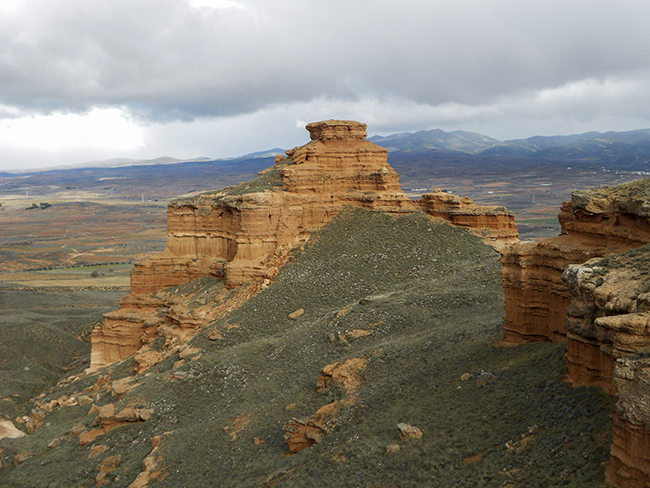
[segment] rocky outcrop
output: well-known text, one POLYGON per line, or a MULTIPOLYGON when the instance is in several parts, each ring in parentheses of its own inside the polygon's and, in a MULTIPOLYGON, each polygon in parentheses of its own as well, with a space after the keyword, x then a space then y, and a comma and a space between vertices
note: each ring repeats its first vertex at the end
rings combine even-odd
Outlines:
POLYGON ((647 289, 648 279, 644 276, 650 266, 650 247, 645 246, 636 250, 602 259, 593 260, 581 265, 569 265, 562 277, 574 297, 567 310, 566 326, 568 370, 571 381, 576 384, 601 386, 610 394, 617 393, 612 379, 617 359, 630 357, 650 347, 650 294, 647 289))
POLYGON ((321 442, 325 437, 334 430, 342 409, 350 407, 357 402, 356 393, 362 382, 360 374, 366 369, 368 362, 367 357, 357 357, 340 362, 336 362, 326 366, 322 369, 316 385, 316 391, 320 392, 327 389, 334 384, 339 384, 347 394, 344 398, 325 405, 308 419, 300 419, 294 418, 283 425, 284 437, 292 454, 294 454, 321 442))
POLYGON ((261 278, 287 255, 285 251, 305 241, 312 231, 327 223, 345 206, 356 206, 384 212, 410 212, 414 210, 410 201, 401 190, 399 177, 387 162, 387 150, 366 140, 366 125, 356 122, 331 120, 307 125, 312 142, 287 152, 287 158, 279 158, 275 166, 261 173, 257 180, 216 192, 210 192, 172 202, 168 210, 168 246, 164 253, 137 265, 132 275, 132 294, 147 294, 207 275, 222 276, 230 286, 235 286, 253 278, 261 278))
POLYGON ((121 309, 105 314, 104 327, 96 327, 91 336, 91 364, 87 371, 92 372, 134 354, 137 373, 143 373, 151 367, 166 358, 176 354, 183 355, 183 345, 198 333, 199 328, 212 322, 237 307, 258 290, 260 286, 239 287, 236 293, 223 288, 219 280, 209 277, 205 277, 182 288, 178 287, 148 295, 128 294, 120 302, 121 309))
POLYGON ((650 359, 619 359, 614 370, 614 384, 618 394, 618 401, 612 414, 613 433, 610 451, 611 458, 606 473, 606 481, 611 485, 623 488, 643 488, 650 485, 650 359))
POLYGON ((650 359, 646 359, 650 352, 650 244, 627 252, 589 261, 581 265, 569 265, 562 277, 573 297, 567 311, 566 325, 567 343, 568 378, 573 384, 602 386, 603 390, 619 398, 612 413, 613 434, 610 451, 611 457, 606 476, 608 483, 614 486, 628 488, 642 488, 650 485, 650 359))
POLYGON ((511 245, 519 242, 518 230, 515 221, 514 213, 501 206, 476 206, 473 201, 467 197, 461 197, 436 189, 434 193, 424 194, 421 199, 415 202, 427 213, 434 217, 443 219, 455 226, 467 228, 471 232, 479 237, 487 244, 500 248, 506 245, 511 245))
POLYGON ((605 256, 638 247, 650 242, 650 222, 645 187, 650 185, 647 179, 628 184, 599 190, 575 191, 570 202, 565 202, 558 217, 561 224, 561 236, 533 243, 523 243, 502 249, 502 276, 505 295, 505 325, 507 340, 511 342, 546 341, 563 340, 565 336, 564 321, 571 296, 561 277, 567 265, 583 263, 592 258, 605 256))
POLYGON ((25 433, 15 427, 15 426, 11 420, 0 420, 0 439, 8 438, 10 439, 17 438, 25 436, 25 433))
POLYGON ((181 198, 170 203, 168 209, 168 242, 165 251, 136 265, 131 275, 131 293, 120 302, 120 310, 105 315, 104 325, 93 332, 90 371, 95 371, 137 352, 138 370, 143 371, 174 351, 173 340, 191 337, 192 331, 213 321, 221 310, 237 305, 217 306, 210 301, 183 311, 180 302, 189 298, 182 294, 174 296, 165 290, 206 277, 223 280, 229 289, 252 283, 250 290, 241 296, 248 296, 269 285, 294 248, 305 242, 314 231, 319 229, 346 207, 359 207, 383 213, 406 213, 420 211, 469 229, 494 246, 517 241, 517 232, 513 215, 502 207, 480 207, 465 199, 439 192, 427 195, 414 204, 401 189, 398 175, 387 162, 388 150, 366 140, 366 124, 351 121, 329 120, 306 125, 312 142, 288 151, 286 157, 277 157, 274 166, 260 173, 256 180, 222 190, 181 198), (168 338, 164 351, 140 351, 161 336, 168 338))
POLYGON ((127 407, 116 412, 116 408, 115 404, 108 404, 101 407, 93 423, 94 429, 84 431, 79 434, 78 438, 80 445, 85 446, 91 443, 98 437, 111 431, 116 428, 136 422, 143 422, 149 420, 154 412, 153 409, 135 409, 127 407))

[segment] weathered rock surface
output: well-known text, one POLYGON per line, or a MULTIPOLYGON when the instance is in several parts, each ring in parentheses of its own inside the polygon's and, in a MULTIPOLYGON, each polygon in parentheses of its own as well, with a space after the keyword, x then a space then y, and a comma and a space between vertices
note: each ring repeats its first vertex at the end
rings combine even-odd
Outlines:
MULTIPOLYGON (((159 451, 163 443, 163 436, 158 435, 152 438, 152 449, 142 462, 142 470, 128 488, 145 488, 151 480, 163 481, 167 475, 167 471, 160 466, 164 458, 160 455, 159 451)), ((167 431, 164 435, 170 434, 167 431)))
POLYGON ((316 391, 320 392, 337 383, 349 394, 342 399, 323 406, 311 417, 307 419, 292 419, 283 426, 284 436, 291 452, 296 453, 319 443, 334 429, 341 409, 356 404, 356 398, 355 393, 362 381, 360 374, 367 367, 368 359, 364 357, 357 357, 343 361, 330 364, 323 368, 316 384, 316 391))
POLYGON ((403 423, 398 423, 397 427, 400 439, 403 441, 418 440, 423 436, 422 430, 417 427, 409 424, 403 423))
POLYGON ((132 276, 132 294, 146 294, 208 275, 223 276, 229 285, 235 286, 252 278, 260 278, 282 258, 282 249, 289 249, 306 240, 311 232, 328 222, 347 204, 387 212, 413 211, 413 206, 401 189, 398 176, 387 162, 387 150, 365 140, 367 126, 358 122, 330 120, 307 125, 312 141, 304 146, 287 151, 288 158, 279 160, 275 166, 261 173, 258 180, 221 191, 177 200, 170 204, 168 212, 168 245, 165 252, 136 266, 132 276))
POLYGON ((116 404, 108 404, 102 406, 93 422, 93 429, 82 432, 78 435, 80 445, 85 446, 91 443, 98 437, 109 432, 114 429, 126 425, 130 423, 146 421, 150 419, 153 413, 153 409, 141 408, 124 408, 116 412, 116 404))
POLYGON ((312 232, 321 228, 346 207, 359 207, 383 213, 407 213, 421 211, 471 230, 493 245, 512 243, 518 239, 513 215, 502 207, 478 207, 469 200, 439 192, 425 196, 414 205, 401 189, 398 175, 387 162, 388 150, 366 140, 366 124, 351 121, 329 120, 306 125, 312 142, 288 151, 286 157, 278 157, 274 166, 260 173, 258 179, 219 191, 204 193, 172 201, 168 209, 168 242, 165 251, 136 265, 131 275, 131 293, 121 301, 119 310, 106 314, 104 324, 93 331, 90 373, 137 352, 138 371, 144 371, 168 355, 163 351, 142 351, 143 346, 150 344, 158 337, 166 336, 165 351, 173 350, 173 340, 186 340, 192 336, 192 331, 213 321, 217 312, 213 303, 190 310, 173 305, 173 297, 151 296, 156 292, 206 277, 222 279, 229 289, 251 282, 255 284, 250 294, 268 286, 287 259, 291 249, 305 242, 312 232))
POLYGON ((426 212, 434 217, 441 218, 456 226, 466 228, 479 237, 487 244, 499 248, 503 246, 515 244, 519 242, 518 230, 515 221, 514 213, 504 207, 494 206, 476 206, 473 201, 467 197, 461 197, 447 193, 437 189, 435 193, 423 194, 422 199, 415 202, 426 212))
POLYGON ((560 236, 534 243, 521 243, 501 250, 503 267, 502 275, 506 304, 505 327, 508 340, 512 342, 544 341, 559 341, 565 338, 564 321, 571 296, 561 277, 568 264, 581 264, 592 258, 605 256, 638 247, 650 242, 650 225, 645 187, 649 185, 647 179, 607 189, 579 191, 574 192, 570 202, 565 202, 558 216, 562 230, 560 236))
POLYGON ((617 359, 630 357, 650 347, 650 296, 647 292, 647 279, 644 269, 650 263, 649 248, 645 247, 600 260, 593 260, 581 265, 569 265, 562 276, 574 298, 567 309, 566 327, 567 333, 567 356, 569 377, 574 384, 602 386, 609 394, 616 394, 613 382, 613 373, 617 359))
POLYGON ((109 476, 114 472, 118 470, 122 462, 122 456, 116 455, 114 456, 110 456, 105 458, 102 462, 98 468, 99 472, 96 478, 96 486, 99 487, 109 484, 112 480, 109 479, 109 476))
POLYGON ((15 427, 13 423, 9 420, 0 420, 0 439, 7 438, 17 438, 25 436, 25 433, 15 427))
POLYGON ((606 481, 614 486, 625 488, 642 488, 650 485, 650 360, 646 359, 626 359, 618 360, 614 372, 614 385, 618 392, 618 401, 612 414, 613 432, 610 463, 606 472, 606 481))
POLYGON ((610 462, 606 474, 607 482, 614 486, 628 488, 640 488, 650 485, 650 361, 647 357, 650 347, 650 245, 605 258, 591 260, 581 265, 569 265, 562 276, 573 296, 566 317, 568 374, 572 384, 601 386, 605 391, 618 397, 612 416, 613 431, 610 462))

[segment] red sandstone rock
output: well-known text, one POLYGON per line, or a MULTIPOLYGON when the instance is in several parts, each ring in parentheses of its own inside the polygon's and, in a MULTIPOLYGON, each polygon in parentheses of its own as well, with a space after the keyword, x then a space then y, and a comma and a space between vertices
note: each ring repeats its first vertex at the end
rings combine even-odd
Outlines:
POLYGON ((563 274, 563 278, 574 297, 567 311, 566 325, 568 342, 567 347, 567 354, 569 377, 574 384, 593 385, 601 386, 610 394, 617 393, 612 380, 616 359, 630 357, 650 346, 650 295, 645 293, 646 281, 634 267, 622 267, 607 268, 602 264, 609 261, 594 260, 581 265, 570 265, 563 274))
POLYGON ((650 485, 650 360, 644 357, 650 349, 650 296, 648 292, 650 260, 650 247, 645 247, 603 259, 595 259, 581 265, 569 265, 562 276, 573 296, 567 311, 566 327, 568 340, 567 353, 569 379, 575 384, 602 386, 609 394, 617 395, 618 400, 612 415, 613 432, 610 463, 605 477, 610 485, 626 488, 640 488, 650 485))
POLYGON ((423 194, 422 199, 415 202, 429 215, 446 220, 455 226, 467 228, 471 232, 481 238, 485 243, 499 248, 505 245, 511 245, 520 242, 514 214, 504 207, 492 206, 477 206, 471 199, 450 194, 437 189, 435 193, 423 194))
POLYGON ((618 392, 618 401, 612 414, 613 433, 610 462, 606 472, 606 481, 614 486, 625 488, 644 488, 650 484, 650 359, 621 359, 617 361, 614 373, 614 384, 618 392))
POLYGON ((379 212, 402 213, 423 211, 470 229, 492 244, 516 242, 517 233, 512 214, 501 207, 476 207, 471 201, 440 193, 426 196, 415 206, 401 189, 398 176, 387 162, 388 150, 366 140, 366 125, 358 122, 330 120, 307 125, 312 142, 287 152, 287 158, 276 158, 276 165, 261 172, 257 180, 219 191, 205 193, 171 202, 168 209, 168 239, 166 251, 136 265, 131 275, 131 293, 121 301, 119 310, 105 315, 104 326, 93 330, 91 362, 88 372, 92 372, 136 353, 139 373, 168 356, 168 351, 142 351, 143 347, 162 335, 170 342, 176 337, 185 342, 201 327, 215 320, 214 305, 187 310, 182 303, 171 303, 172 287, 207 276, 224 279, 229 288, 252 282, 257 284, 251 294, 269 285, 294 248, 305 242, 313 232, 326 224, 345 207, 359 207, 379 212), (166 299, 150 296, 165 289, 166 299))
MULTIPOLYGON (((151 480, 156 480, 160 481, 164 480, 167 475, 167 471, 159 465, 163 462, 162 456, 158 454, 158 451, 162 445, 163 441, 163 436, 155 436, 152 440, 152 449, 142 462, 142 470, 128 488, 145 488, 151 480)), ((171 433, 167 432, 164 435, 171 433)))
POLYGON ((97 488, 108 484, 112 481, 108 479, 109 475, 115 471, 118 470, 121 464, 122 460, 121 456, 117 455, 115 456, 110 456, 104 459, 98 468, 99 472, 100 471, 96 478, 96 482, 97 488))
POLYGON ((571 296, 560 276, 569 264, 581 264, 592 258, 623 252, 650 242, 650 225, 647 209, 632 196, 634 191, 625 191, 629 186, 622 185, 619 189, 579 191, 573 193, 571 202, 565 202, 559 215, 562 231, 560 236, 535 243, 523 243, 502 249, 503 279, 506 306, 505 327, 508 341, 523 342, 542 340, 553 341, 563 340, 565 335, 564 321, 571 296))
POLYGON ((223 276, 231 286, 263 276, 272 265, 268 259, 281 248, 291 248, 306 240, 312 230, 325 224, 346 205, 392 212, 413 211, 413 207, 399 185, 399 177, 387 164, 387 150, 365 140, 365 124, 347 121, 326 121, 307 125, 313 142, 286 152, 289 158, 278 161, 274 167, 259 174, 268 183, 257 189, 250 183, 226 190, 171 202, 168 213, 168 246, 165 252, 136 266, 132 275, 132 294, 146 294, 207 275, 223 276))
POLYGON ((362 381, 360 372, 366 368, 368 361, 366 358, 361 357, 349 359, 343 362, 336 362, 326 366, 322 370, 319 378, 317 382, 316 391, 320 392, 329 387, 331 383, 341 383, 348 393, 353 393, 358 389, 362 381))
POLYGON ((304 309, 301 308, 289 314, 288 318, 292 320, 295 320, 302 316, 304 313, 304 309))

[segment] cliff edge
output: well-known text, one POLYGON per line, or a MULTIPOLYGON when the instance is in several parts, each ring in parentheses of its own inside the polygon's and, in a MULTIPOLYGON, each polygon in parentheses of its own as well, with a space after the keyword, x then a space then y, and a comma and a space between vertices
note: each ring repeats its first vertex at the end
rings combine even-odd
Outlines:
POLYGON ((507 338, 509 342, 560 341, 566 337, 564 322, 571 295, 561 276, 569 264, 580 264, 596 257, 601 257, 639 247, 650 242, 649 195, 650 180, 639 180, 634 182, 609 188, 574 191, 570 202, 564 202, 558 216, 561 226, 561 236, 532 243, 521 243, 502 250, 503 282, 506 305, 505 326, 507 338))
POLYGON ((650 245, 601 259, 594 259, 582 265, 572 265, 567 268, 562 277, 574 297, 566 312, 568 376, 572 384, 601 386, 604 390, 619 398, 612 413, 613 433, 610 462, 606 475, 608 482, 615 486, 627 488, 647 487, 650 479, 650 362, 647 358, 650 348, 650 245))

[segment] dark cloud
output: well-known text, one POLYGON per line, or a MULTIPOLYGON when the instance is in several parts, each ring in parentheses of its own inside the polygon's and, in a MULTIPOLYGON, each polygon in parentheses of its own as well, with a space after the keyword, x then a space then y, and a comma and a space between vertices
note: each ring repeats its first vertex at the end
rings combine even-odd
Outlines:
POLYGON ((434 106, 449 103, 473 106, 485 105, 589 79, 604 83, 613 77, 638 81, 637 85, 647 92, 650 63, 650 3, 642 1, 617 2, 596 0, 527 2, 471 0, 447 1, 380 1, 242 0, 228 8, 196 8, 181 0, 26 0, 13 12, 0 12, 0 104, 23 112, 82 111, 101 106, 123 106, 142 119, 152 121, 178 120, 252 113, 274 104, 309 102, 316 99, 358 101, 370 97, 381 100, 396 99, 434 106))

